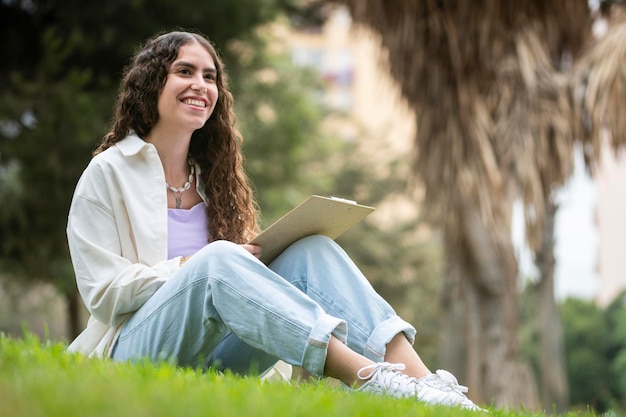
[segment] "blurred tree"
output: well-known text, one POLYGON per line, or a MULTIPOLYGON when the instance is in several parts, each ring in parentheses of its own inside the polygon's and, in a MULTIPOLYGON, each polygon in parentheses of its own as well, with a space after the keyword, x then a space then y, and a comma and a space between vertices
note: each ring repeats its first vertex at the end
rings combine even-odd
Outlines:
POLYGON ((41 56, 45 54, 48 47, 42 40, 46 32, 54 31, 65 49, 66 60, 59 63, 65 67, 90 68, 93 74, 93 81, 97 82, 101 77, 113 79, 116 85, 122 66, 126 63, 140 42, 160 31, 181 28, 196 29, 208 35, 221 48, 234 38, 240 38, 252 33, 256 27, 273 19, 286 9, 296 12, 296 0, 239 0, 235 2, 224 0, 201 2, 161 0, 113 0, 104 2, 72 0, 5 0, 0 3, 0 53, 3 58, 3 66, 0 75, 0 83, 5 83, 12 71, 17 70, 29 78, 42 69, 41 56))
POLYGON ((51 281, 68 300, 69 332, 74 335, 81 326, 78 320, 79 305, 68 256, 65 235, 66 218, 72 193, 79 175, 89 159, 95 138, 101 135, 109 112, 113 90, 96 94, 86 90, 85 86, 93 80, 88 69, 72 68, 62 71, 62 58, 58 49, 58 38, 51 32, 47 32, 42 40, 46 45, 42 58, 41 68, 48 69, 37 74, 35 79, 16 71, 12 73, 8 88, 0 92, 0 118, 5 125, 12 124, 17 127, 13 134, 4 130, 4 138, 0 138, 0 165, 13 168, 11 177, 0 178, 0 190, 12 203, 4 206, 0 226, 3 238, 0 244, 0 262, 5 272, 9 272, 17 277, 51 281))
MULTIPOLYGON (((519 328, 520 346, 520 355, 523 360, 531 365, 537 374, 539 370, 540 348, 540 319, 537 313, 539 306, 539 291, 535 282, 529 280, 524 283, 524 287, 519 300, 519 316, 520 324, 519 328)), ((538 385, 541 391, 541 384, 538 385)))
POLYGON ((612 407, 617 407, 622 410, 626 410, 626 291, 622 291, 606 309, 606 317, 608 332, 608 347, 607 356, 610 363, 610 372, 608 378, 610 382, 611 393, 614 399, 612 407))
MULTIPOLYGON (((575 298, 569 298, 560 303, 558 311, 563 323, 564 349, 563 355, 567 370, 569 390, 571 394, 571 403, 574 408, 582 410, 592 407, 597 413, 624 411, 626 407, 626 292, 622 292, 605 310, 592 301, 575 298)), ((541 302, 542 291, 538 287, 538 283, 528 283, 520 300, 520 335, 522 356, 537 369, 541 366, 540 359, 541 317, 536 314, 541 302)))
POLYGON ((541 309, 542 318, 540 379, 548 391, 543 397, 544 405, 562 411, 567 403, 566 379, 559 353, 562 349, 553 285, 553 218, 556 208, 552 202, 552 192, 572 173, 574 141, 582 142, 589 166, 599 159, 603 133, 610 132, 610 143, 616 148, 626 144, 626 127, 623 114, 626 86, 623 34, 626 26, 618 19, 610 25, 609 34, 592 48, 582 49, 591 42, 591 16, 588 0, 505 2, 478 1, 470 2, 420 1, 393 3, 380 0, 328 0, 348 6, 355 20, 376 30, 388 55, 386 64, 417 116, 415 172, 426 186, 425 208, 431 220, 442 227, 447 268, 444 289, 446 343, 442 347, 442 358, 472 389, 473 399, 501 406, 540 407, 533 375, 526 363, 520 360, 517 329, 518 267, 511 239, 512 205, 517 198, 523 201, 528 243, 537 256, 545 280, 538 289, 543 291, 541 309))
POLYGON ((562 314, 566 351, 566 360, 569 386, 571 393, 571 404, 582 407, 590 406, 600 413, 607 410, 611 402, 611 394, 613 382, 610 376, 610 359, 607 355, 609 344, 609 330, 604 312, 591 301, 570 298, 563 302, 560 309, 562 314))

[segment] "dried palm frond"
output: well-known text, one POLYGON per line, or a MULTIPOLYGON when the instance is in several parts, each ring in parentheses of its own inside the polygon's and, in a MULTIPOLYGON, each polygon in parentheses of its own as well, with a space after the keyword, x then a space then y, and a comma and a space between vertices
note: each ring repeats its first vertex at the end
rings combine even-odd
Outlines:
POLYGON ((607 33, 589 45, 584 55, 576 64, 574 68, 574 76, 571 83, 572 93, 576 107, 576 120, 578 124, 580 138, 583 142, 586 161, 592 170, 600 159, 602 155, 602 147, 606 138, 613 149, 617 149, 626 146, 626 9, 614 7, 609 21, 607 33))
POLYGON ((485 224, 492 229, 506 225, 510 207, 503 203, 520 189, 526 205, 531 244, 536 245, 543 214, 544 201, 554 185, 562 183, 571 171, 573 134, 570 121, 572 107, 561 65, 564 52, 576 56, 587 34, 581 27, 589 27, 589 10, 586 0, 537 0, 522 2, 408 0, 391 2, 380 0, 338 0, 349 6, 355 21, 371 27, 381 34, 383 47, 388 51, 388 65, 392 75, 399 83, 403 95, 417 113, 417 125, 415 170, 426 189, 425 208, 433 220, 445 223, 448 229, 454 229, 457 216, 468 204, 477 207, 485 224))
POLYGON ((516 36, 514 53, 503 60, 498 75, 500 87, 488 94, 494 103, 493 113, 496 124, 494 147, 500 157, 501 165, 508 182, 513 184, 524 203, 526 223, 527 240, 532 248, 538 248, 541 242, 541 229, 546 201, 555 185, 560 184, 571 174, 573 167, 574 126, 571 122, 574 110, 568 95, 566 75, 554 68, 554 64, 539 37, 540 29, 529 27, 524 29, 516 36))

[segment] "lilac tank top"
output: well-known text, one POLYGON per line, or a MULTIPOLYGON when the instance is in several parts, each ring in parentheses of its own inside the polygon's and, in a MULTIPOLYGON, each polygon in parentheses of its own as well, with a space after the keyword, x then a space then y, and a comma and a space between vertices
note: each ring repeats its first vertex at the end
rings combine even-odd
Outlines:
POLYGON ((193 254, 203 247, 207 245, 209 236, 208 229, 208 221, 206 213, 206 205, 202 202, 189 209, 178 209, 168 208, 168 260, 178 256, 188 256, 193 254))

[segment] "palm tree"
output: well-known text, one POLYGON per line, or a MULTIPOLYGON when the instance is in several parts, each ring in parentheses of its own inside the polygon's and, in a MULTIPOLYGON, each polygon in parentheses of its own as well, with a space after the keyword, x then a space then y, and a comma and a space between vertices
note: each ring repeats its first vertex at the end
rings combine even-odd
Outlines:
POLYGON ((591 14, 587 0, 529 0, 525 2, 429 0, 330 0, 347 5, 355 21, 376 31, 388 56, 386 65, 414 110, 418 128, 415 141, 414 171, 425 186, 424 208, 432 221, 441 227, 446 253, 444 340, 440 360, 471 387, 472 398, 481 403, 537 409, 540 401, 533 371, 520 359, 517 332, 518 265, 510 238, 512 205, 517 198, 523 202, 528 244, 535 253, 542 272, 542 332, 540 384, 543 404, 560 412, 568 405, 559 318, 553 293, 553 221, 557 208, 550 196, 572 172, 574 148, 578 142, 584 144, 590 167, 599 155, 602 127, 613 133, 612 144, 616 147, 625 144, 626 119, 620 116, 626 101, 623 55, 614 55, 626 45, 612 45, 607 54, 599 45, 591 48, 591 14), (614 57, 614 66, 606 65, 608 55, 614 57))

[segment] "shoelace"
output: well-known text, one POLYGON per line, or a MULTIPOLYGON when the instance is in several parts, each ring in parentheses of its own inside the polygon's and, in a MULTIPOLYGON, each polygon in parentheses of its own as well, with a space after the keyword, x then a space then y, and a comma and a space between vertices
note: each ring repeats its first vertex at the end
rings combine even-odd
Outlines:
POLYGON ((454 375, 449 372, 445 370, 436 370, 436 375, 438 375, 440 379, 444 384, 447 387, 461 394, 468 393, 468 387, 459 384, 457 379, 454 375))
POLYGON ((379 362, 362 368, 358 371, 357 376, 360 380, 366 380, 371 378, 377 371, 381 369, 385 369, 401 371, 406 368, 404 364, 400 363, 396 364, 392 364, 387 362, 379 362), (368 371, 372 371, 364 375, 362 374, 368 371))
POLYGON ((458 404, 468 409, 476 411, 488 411, 479 407, 466 397, 465 395, 468 391, 467 387, 459 384, 455 376, 449 372, 444 370, 437 370, 436 373, 428 377, 428 385, 434 386, 443 391, 454 392, 458 394, 461 401, 458 404))
POLYGON ((408 376, 402 373, 405 368, 405 364, 392 364, 387 362, 383 362, 367 366, 358 370, 357 377, 362 380, 372 380, 379 383, 384 386, 387 393, 392 395, 404 397, 412 395, 415 391, 415 387, 416 379, 408 376))

